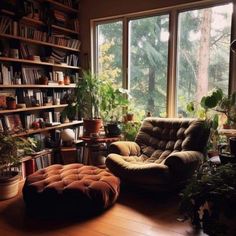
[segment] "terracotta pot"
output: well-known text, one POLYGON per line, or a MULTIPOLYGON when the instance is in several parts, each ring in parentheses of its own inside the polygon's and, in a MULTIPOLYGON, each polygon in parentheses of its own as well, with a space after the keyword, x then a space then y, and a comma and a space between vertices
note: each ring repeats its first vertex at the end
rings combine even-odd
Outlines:
POLYGON ((12 176, 8 177, 0 177, 0 200, 3 200, 11 198, 17 195, 18 193, 19 188, 19 184, 20 176, 18 172, 12 172, 12 176))
POLYGON ((70 77, 68 76, 64 76, 64 85, 70 85, 70 77))
POLYGON ((91 134, 99 133, 99 131, 102 125, 102 120, 100 119, 84 119, 83 122, 84 132, 84 136, 91 136, 91 134))
POLYGON ((134 114, 127 114, 126 117, 127 121, 133 121, 134 117, 134 114))

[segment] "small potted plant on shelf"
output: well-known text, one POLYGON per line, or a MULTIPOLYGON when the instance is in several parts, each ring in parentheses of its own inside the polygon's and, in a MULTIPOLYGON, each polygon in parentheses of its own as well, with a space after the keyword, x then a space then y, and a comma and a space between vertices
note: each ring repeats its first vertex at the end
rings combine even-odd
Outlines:
POLYGON ((118 125, 119 120, 121 119, 124 108, 128 105, 128 91, 124 89, 120 88, 120 89, 115 88, 110 82, 103 82, 103 86, 101 88, 102 97, 100 105, 101 116, 103 120, 105 123, 104 128, 105 126, 105 131, 107 136, 116 136, 120 135, 121 131, 118 125))
POLYGON ((35 143, 29 140, 22 138, 3 133, 0 133, 0 192, 1 192, 0 196, 0 200, 2 200, 10 198, 15 196, 18 192, 18 186, 20 177, 19 172, 14 169, 19 165, 21 157, 26 154, 33 152, 33 147, 35 147, 35 143))

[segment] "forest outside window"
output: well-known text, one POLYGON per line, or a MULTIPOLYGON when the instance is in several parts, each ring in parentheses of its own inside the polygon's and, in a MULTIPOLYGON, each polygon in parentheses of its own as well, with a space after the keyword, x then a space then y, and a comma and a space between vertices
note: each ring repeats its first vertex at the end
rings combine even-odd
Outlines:
POLYGON ((230 50, 231 30, 233 7, 233 3, 222 3, 222 5, 200 7, 192 6, 190 10, 184 10, 177 6, 171 9, 167 8, 164 13, 148 14, 144 15, 140 14, 135 17, 128 15, 118 19, 110 19, 107 21, 95 21, 95 31, 94 56, 95 71, 113 82, 116 87, 124 87, 129 89, 131 97, 133 112, 144 117, 149 111, 154 116, 158 116, 163 117, 168 116, 167 111, 167 104, 175 108, 175 116, 188 116, 186 109, 186 105, 189 101, 198 100, 214 87, 220 87, 226 95, 229 89, 230 50), (175 73, 170 73, 170 66, 176 67, 175 73), (177 31, 177 38, 168 36, 177 31), (176 53, 169 53, 172 49, 172 44, 176 53), (178 19, 171 24, 170 19, 178 19))
POLYGON ((228 93, 229 79, 229 67, 230 45, 231 30, 232 4, 225 5, 219 6, 204 9, 187 11, 179 13, 178 22, 178 30, 177 69, 177 108, 179 116, 187 116, 186 111, 186 103, 190 101, 195 101, 200 102, 201 98, 207 94, 211 90, 216 87, 221 88, 226 95, 228 93))

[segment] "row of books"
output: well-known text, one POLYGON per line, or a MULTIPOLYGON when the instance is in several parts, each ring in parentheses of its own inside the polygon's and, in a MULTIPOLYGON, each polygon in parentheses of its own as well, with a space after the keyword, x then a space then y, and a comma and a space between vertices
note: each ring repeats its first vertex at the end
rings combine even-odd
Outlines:
POLYGON ((66 64, 72 66, 77 66, 75 67, 79 66, 79 59, 78 55, 72 54, 68 55, 66 57, 66 64))
POLYGON ((68 47, 74 49, 80 49, 81 42, 77 39, 74 39, 70 37, 64 35, 60 35, 56 34, 51 36, 48 36, 47 32, 44 32, 40 30, 37 30, 36 28, 20 24, 22 25, 18 26, 20 27, 19 32, 19 36, 23 37, 24 38, 31 39, 39 41, 46 42, 62 46, 68 47))
POLYGON ((47 96, 47 92, 45 91, 28 89, 24 89, 24 90, 19 91, 17 96, 18 98, 18 102, 21 103, 25 103, 26 105, 26 107, 43 106, 47 101, 48 97, 47 96))
POLYGON ((13 84, 13 66, 7 66, 1 63, 0 79, 0 84, 6 85, 10 85, 13 84))
POLYGON ((41 151, 41 152, 34 156, 31 157, 33 158, 23 162, 22 161, 21 167, 21 171, 22 177, 23 179, 34 172, 40 169, 44 168, 53 164, 54 163, 53 152, 51 149, 45 149, 41 151))
POLYGON ((40 77, 45 76, 45 72, 43 68, 41 67, 22 67, 22 80, 23 84, 37 84, 39 80, 40 77))

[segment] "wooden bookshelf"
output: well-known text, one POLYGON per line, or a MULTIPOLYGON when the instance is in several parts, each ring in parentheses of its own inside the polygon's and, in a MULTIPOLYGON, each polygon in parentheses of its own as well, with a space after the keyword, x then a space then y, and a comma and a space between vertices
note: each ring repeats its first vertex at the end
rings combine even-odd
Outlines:
MULTIPOLYGON (((77 35, 78 35, 79 32, 76 31, 72 29, 67 28, 60 26, 58 26, 54 24, 52 24, 52 28, 55 29, 59 30, 59 31, 72 34, 77 35)), ((47 26, 46 25, 43 21, 29 17, 22 17, 21 21, 32 23, 43 26, 47 26)), ((15 16, 15 13, 8 10, 2 9, 0 11, 3 13, 8 14, 10 16, 15 16)))
POLYGON ((53 88, 58 89, 75 88, 77 84, 73 83, 69 85, 40 85, 30 84, 14 85, 0 85, 0 89, 14 89, 29 88, 34 89, 43 88, 41 89, 46 88, 44 89, 53 88))
POLYGON ((60 105, 43 106, 35 107, 21 108, 13 110, 0 110, 0 114, 14 113, 25 112, 39 110, 51 109, 60 108, 64 108, 68 106, 67 104, 62 104, 60 105))
POLYGON ((39 2, 47 2, 53 4, 57 9, 61 9, 62 10, 69 13, 78 13, 78 9, 75 9, 69 6, 65 5, 61 3, 59 3, 54 0, 39 0, 39 2))
MULTIPOLYGON (((1 82, 0 86, 1 98, 1 107, 5 107, 6 97, 11 95, 17 97, 19 103, 32 103, 37 99, 39 104, 56 99, 63 99, 70 95, 76 87, 75 82, 68 85, 61 85, 57 84, 69 75, 71 79, 79 79, 79 73, 81 69, 78 65, 79 59, 79 31, 79 22, 77 18, 78 13, 78 9, 61 3, 55 0, 32 0, 25 4, 25 9, 26 14, 16 22, 14 6, 15 1, 9 0, 5 1, 11 5, 10 10, 0 9, 0 15, 5 17, 0 34, 4 47, 1 51, 4 56, 0 56, 0 64, 1 82), (44 29, 47 25, 42 18, 37 18, 39 14, 40 17, 45 13, 43 7, 38 5, 45 2, 49 3, 54 15, 58 10, 60 14, 65 16, 61 26, 59 17, 51 26, 52 35, 44 29), (44 76, 56 82, 49 85, 33 84, 32 83, 38 83, 44 76), (11 58, 12 49, 18 49, 19 56, 23 58, 11 58), (52 61, 58 61, 62 63, 60 64, 42 61, 45 57, 52 61), (34 15, 36 8, 39 13, 35 19, 34 15), (38 60, 22 59, 25 58, 30 58, 29 55, 38 60), (16 84, 26 82, 31 84, 16 84), (60 50, 47 50, 52 48, 60 50)), ((32 126, 32 123, 41 119, 46 122, 42 113, 48 113, 54 122, 61 118, 61 113, 69 104, 62 104, 60 105, 54 105, 22 108, 11 110, 4 109, 0 110, 1 129, 7 131, 8 126, 6 120, 7 116, 18 117, 21 121, 22 127, 19 132, 11 134, 16 137, 25 137, 37 134, 44 133, 46 137, 47 133, 54 134, 55 130, 70 127, 76 130, 80 130, 79 126, 83 126, 83 121, 79 120, 48 127, 33 129, 25 129, 32 126)), ((30 161, 36 157, 30 155, 22 158, 22 162, 30 161)), ((37 135, 33 137, 37 138, 37 135)))
POLYGON ((14 137, 18 137, 27 136, 33 134, 40 133, 52 130, 65 128, 68 127, 79 125, 82 125, 83 123, 83 121, 79 120, 80 121, 75 121, 71 122, 58 125, 50 127, 48 127, 37 129, 31 129, 20 133, 14 134, 13 135, 14 137))
POLYGON ((9 39, 14 39, 19 40, 23 42, 27 42, 27 43, 43 45, 52 47, 56 48, 70 51, 77 52, 80 50, 78 49, 72 48, 64 46, 59 45, 37 40, 25 38, 20 36, 16 36, 7 34, 4 34, 0 33, 0 37, 1 37, 9 39))
POLYGON ((37 61, 30 60, 24 59, 13 58, 7 57, 0 57, 0 61, 13 62, 18 63, 29 64, 42 65, 56 67, 61 68, 65 68, 77 70, 78 70, 82 69, 79 67, 67 65, 56 64, 52 63, 37 61))

